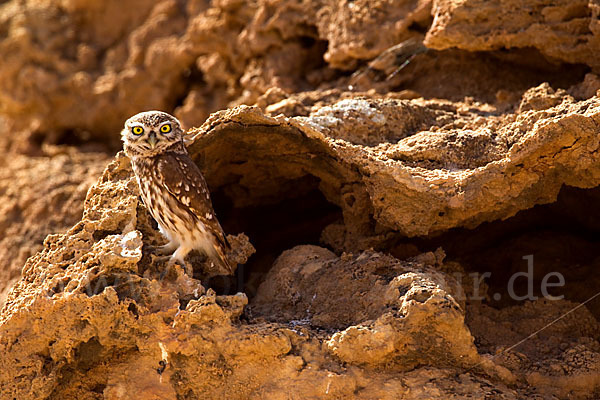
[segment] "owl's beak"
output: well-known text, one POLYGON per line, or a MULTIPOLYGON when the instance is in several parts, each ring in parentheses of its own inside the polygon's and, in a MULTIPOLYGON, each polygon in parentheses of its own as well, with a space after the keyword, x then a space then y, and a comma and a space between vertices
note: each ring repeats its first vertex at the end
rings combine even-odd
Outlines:
POLYGON ((155 132, 151 131, 149 134, 147 141, 151 146, 152 149, 154 149, 157 143, 157 137, 155 132))

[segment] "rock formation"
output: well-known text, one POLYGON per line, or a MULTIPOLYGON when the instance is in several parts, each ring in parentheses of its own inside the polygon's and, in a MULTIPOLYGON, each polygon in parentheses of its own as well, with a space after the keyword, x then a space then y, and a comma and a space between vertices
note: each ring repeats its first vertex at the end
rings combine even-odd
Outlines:
POLYGON ((473 398, 597 398, 600 393, 600 319, 598 233, 600 229, 600 103, 596 35, 598 6, 592 1, 426 1, 191 1, 22 2, 11 0, 0 5, 0 146, 7 156, 0 161, 0 302, 0 399, 358 398, 362 399, 473 398), (171 266, 153 250, 165 242, 142 202, 127 157, 119 151, 118 133, 126 116, 153 107, 177 114, 190 130, 185 140, 191 156, 207 178, 218 216, 234 247, 231 256, 239 265, 235 276, 213 276, 198 253, 188 259, 191 267, 171 266))

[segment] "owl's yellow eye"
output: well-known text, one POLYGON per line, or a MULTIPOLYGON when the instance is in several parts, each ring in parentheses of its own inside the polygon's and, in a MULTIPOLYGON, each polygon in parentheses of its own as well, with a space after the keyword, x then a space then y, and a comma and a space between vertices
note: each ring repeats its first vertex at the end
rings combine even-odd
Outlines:
POLYGON ((171 128, 172 129, 170 124, 165 124, 160 127, 160 132, 163 133, 167 133, 171 132, 171 128))
POLYGON ((131 131, 132 131, 133 134, 137 135, 141 135, 144 131, 142 127, 138 126, 134 126, 131 131))

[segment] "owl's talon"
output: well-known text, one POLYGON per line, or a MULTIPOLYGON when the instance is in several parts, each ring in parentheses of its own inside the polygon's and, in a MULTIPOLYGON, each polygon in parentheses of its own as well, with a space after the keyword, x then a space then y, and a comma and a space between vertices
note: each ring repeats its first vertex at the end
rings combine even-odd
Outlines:
POLYGON ((168 263, 168 268, 170 268, 177 264, 181 266, 186 274, 191 277, 193 276, 193 267, 187 263, 183 260, 178 259, 180 258, 175 258, 171 256, 168 263))
POLYGON ((179 259, 175 258, 172 256, 169 257, 168 265, 172 266, 176 264, 183 266, 185 265, 185 262, 179 259))
POLYGON ((187 267, 185 263, 175 259, 169 256, 164 256, 160 257, 161 260, 165 260, 166 262, 162 271, 159 276, 159 280, 160 280, 164 279, 175 266, 177 263, 187 274, 187 267))
POLYGON ((191 265, 190 265, 184 261, 171 257, 171 258, 168 263, 168 268, 170 268, 177 264, 181 267, 182 267, 184 272, 189 276, 193 276, 194 274, 194 270, 191 265))

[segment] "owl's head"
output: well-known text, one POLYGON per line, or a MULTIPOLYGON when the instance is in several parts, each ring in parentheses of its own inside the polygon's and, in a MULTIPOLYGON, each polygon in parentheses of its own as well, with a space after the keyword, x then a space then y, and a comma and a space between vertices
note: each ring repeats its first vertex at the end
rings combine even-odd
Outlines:
POLYGON ((135 115, 127 120, 121 134, 122 139, 124 143, 124 149, 129 156, 148 157, 156 155, 164 151, 168 148, 177 143, 183 144, 183 132, 180 122, 174 117, 167 113, 159 111, 146 111, 135 115))

